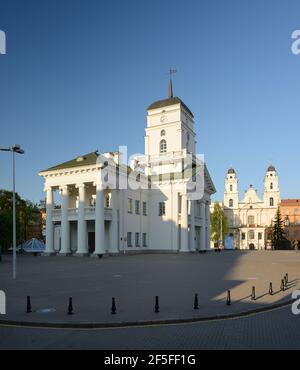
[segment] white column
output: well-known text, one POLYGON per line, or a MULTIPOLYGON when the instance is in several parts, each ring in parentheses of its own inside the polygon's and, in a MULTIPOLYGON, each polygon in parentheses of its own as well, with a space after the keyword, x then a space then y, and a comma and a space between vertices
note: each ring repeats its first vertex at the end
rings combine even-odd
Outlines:
POLYGON ((60 253, 63 254, 67 254, 71 253, 70 246, 70 227, 68 219, 69 199, 69 197, 68 186, 64 186, 61 188, 62 192, 62 196, 61 217, 61 248, 60 253))
POLYGON ((202 222, 200 232, 200 251, 206 250, 206 220, 205 209, 205 205, 204 201, 201 201, 200 204, 200 215, 202 222))
POLYGON ((86 193, 85 184, 80 184, 76 186, 79 194, 78 201, 78 211, 77 232, 77 250, 76 254, 79 255, 83 255, 88 254, 87 235, 87 226, 85 218, 86 195, 86 193))
POLYGON ((109 252, 112 253, 118 253, 118 226, 117 221, 118 223, 117 216, 117 215, 116 194, 117 190, 112 189, 111 194, 111 202, 110 206, 112 209, 112 221, 110 222, 109 235, 109 244, 110 242, 109 248, 109 252))
POLYGON ((209 250, 211 249, 210 244, 210 204, 208 201, 206 204, 206 226, 207 224, 206 231, 206 249, 209 250))
POLYGON ((181 247, 180 251, 183 252, 187 252, 189 251, 188 244, 188 215, 187 202, 187 198, 186 194, 182 194, 181 205, 181 247))
POLYGON ((191 200, 190 203, 190 249, 193 253, 195 250, 195 204, 194 202, 196 201, 191 200))
POLYGON ((95 250, 94 254, 97 255, 101 255, 105 254, 106 250, 105 249, 105 234, 104 223, 104 191, 102 187, 102 184, 96 184, 96 196, 95 217, 96 215, 95 224, 95 250))
POLYGON ((124 240, 125 234, 125 225, 124 227, 125 219, 124 220, 125 214, 124 208, 125 200, 125 191, 126 190, 123 189, 119 190, 119 210, 120 228, 120 234, 119 239, 120 237, 119 243, 120 247, 120 251, 124 251, 125 249, 125 244, 124 240))
POLYGON ((53 202, 53 192, 51 186, 50 188, 46 188, 46 248, 45 253, 48 254, 54 253, 54 234, 53 236, 54 231, 52 218, 53 202))

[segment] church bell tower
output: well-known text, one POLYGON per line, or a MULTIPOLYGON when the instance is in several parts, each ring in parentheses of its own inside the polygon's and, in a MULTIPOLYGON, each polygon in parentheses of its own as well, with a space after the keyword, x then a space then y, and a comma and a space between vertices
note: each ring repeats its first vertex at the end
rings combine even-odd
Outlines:
POLYGON ((224 204, 225 208, 232 208, 230 209, 238 208, 239 203, 238 188, 238 179, 235 171, 233 168, 229 168, 225 180, 224 202, 224 204))

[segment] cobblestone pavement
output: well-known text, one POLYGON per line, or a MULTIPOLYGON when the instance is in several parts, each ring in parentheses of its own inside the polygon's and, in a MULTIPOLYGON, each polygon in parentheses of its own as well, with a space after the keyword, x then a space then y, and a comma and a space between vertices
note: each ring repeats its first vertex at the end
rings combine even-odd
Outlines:
POLYGON ((183 318, 230 314, 245 311, 279 302, 290 298, 293 290, 299 285, 298 280, 300 273, 300 254, 293 251, 256 251, 250 252, 230 251, 230 252, 198 254, 154 254, 110 257, 101 259, 70 257, 46 257, 18 256, 18 273, 16 282, 11 277, 11 256, 5 256, 0 264, 0 289, 5 291, 7 296, 7 315, 0 317, 2 319, 24 320, 39 322, 91 322, 128 321, 183 318), (285 273, 289 274, 289 289, 283 292, 279 291, 281 279, 285 273), (75 314, 70 316, 66 314, 69 295, 72 296, 75 314), (31 296, 33 313, 25 314, 27 294, 31 296), (154 297, 159 295, 160 305, 160 314, 154 314, 154 297), (111 315, 111 297, 116 297, 117 307, 117 315, 111 315), (225 306, 226 293, 229 288, 231 290, 232 306, 225 306), (194 293, 198 293, 199 301, 199 310, 193 310, 194 293), (256 300, 251 302, 250 295, 252 286, 256 287, 256 300), (268 291, 270 281, 272 281, 275 294, 271 296, 268 291), (56 311, 45 314, 39 310, 52 308, 56 311))
POLYGON ((300 350, 300 315, 296 316, 291 313, 291 305, 271 311, 237 319, 229 319, 211 322, 205 322, 194 324, 186 324, 149 327, 83 330, 61 329, 43 329, 8 327, 0 327, 0 349, 72 349, 135 350, 139 349, 154 350, 170 350, 227 349, 271 349, 276 350, 291 349, 300 350))

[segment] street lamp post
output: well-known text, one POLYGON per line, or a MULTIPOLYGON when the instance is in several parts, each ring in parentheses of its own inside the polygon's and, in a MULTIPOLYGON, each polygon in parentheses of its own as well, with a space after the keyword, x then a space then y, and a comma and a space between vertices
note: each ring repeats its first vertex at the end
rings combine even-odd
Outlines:
POLYGON ((22 150, 20 145, 16 144, 11 147, 7 148, 4 148, 0 147, 0 151, 8 151, 12 152, 13 156, 13 279, 16 279, 16 209, 15 188, 15 153, 21 154, 25 154, 23 148, 22 150))

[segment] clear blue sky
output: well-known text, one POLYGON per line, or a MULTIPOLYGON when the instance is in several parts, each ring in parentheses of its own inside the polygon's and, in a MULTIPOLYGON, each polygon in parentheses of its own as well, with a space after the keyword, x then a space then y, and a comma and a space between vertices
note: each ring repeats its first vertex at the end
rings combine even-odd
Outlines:
MULTIPOLYGON (((146 107, 155 100, 166 97, 169 66, 176 67, 178 72, 174 79, 174 92, 193 110, 198 143, 197 152, 205 154, 208 167, 218 192, 213 198, 222 199, 225 173, 231 164, 237 170, 241 196, 251 182, 261 193, 264 173, 271 161, 279 172, 282 197, 300 197, 300 172, 299 167, 300 135, 300 57, 291 53, 291 33, 300 27, 300 0, 204 0, 200 1, 122 0, 0 0, 0 29, 7 33, 7 55, 0 55, 0 145, 22 144, 27 155, 17 157, 17 189, 23 197, 36 201, 43 198, 43 180, 37 176, 38 171, 96 149, 103 151, 116 150, 119 145, 128 145, 130 153, 143 152, 143 139, 146 122, 146 107)), ((0 188, 11 189, 11 156, 0 152, 0 188)))

